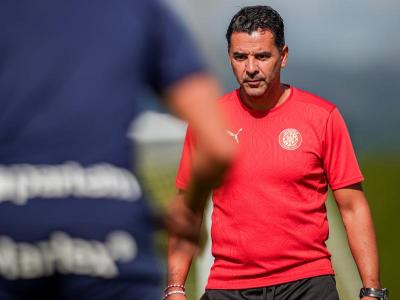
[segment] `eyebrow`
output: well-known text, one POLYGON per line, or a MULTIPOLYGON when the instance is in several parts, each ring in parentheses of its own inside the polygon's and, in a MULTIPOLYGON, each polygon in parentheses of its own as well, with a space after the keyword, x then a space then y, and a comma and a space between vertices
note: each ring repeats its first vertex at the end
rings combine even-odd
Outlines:
MULTIPOLYGON (((255 52, 254 55, 268 55, 266 56, 272 55, 272 53, 268 51, 263 51, 259 52, 255 52)), ((234 53, 233 51, 233 55, 248 55, 248 53, 246 52, 235 51, 234 53)))
POLYGON ((272 54, 271 52, 267 51, 264 51, 260 52, 256 52, 255 55, 267 55, 268 56, 272 54))
POLYGON ((247 55, 247 53, 238 51, 236 51, 232 54, 235 55, 247 55))

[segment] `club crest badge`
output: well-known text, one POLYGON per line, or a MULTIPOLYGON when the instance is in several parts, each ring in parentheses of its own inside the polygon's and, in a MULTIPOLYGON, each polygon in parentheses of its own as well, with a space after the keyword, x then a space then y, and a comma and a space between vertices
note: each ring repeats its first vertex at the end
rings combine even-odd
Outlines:
POLYGON ((279 143, 281 147, 287 150, 295 150, 299 148, 301 146, 302 142, 302 138, 301 134, 297 129, 291 128, 287 128, 282 131, 279 135, 279 143))

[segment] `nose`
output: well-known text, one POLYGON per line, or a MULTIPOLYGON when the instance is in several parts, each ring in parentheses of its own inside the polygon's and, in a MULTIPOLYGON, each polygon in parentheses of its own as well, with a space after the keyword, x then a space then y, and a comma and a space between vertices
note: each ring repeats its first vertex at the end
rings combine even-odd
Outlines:
POLYGON ((255 59, 251 57, 249 57, 247 61, 246 68, 246 72, 248 76, 253 77, 258 74, 259 71, 257 63, 255 59))

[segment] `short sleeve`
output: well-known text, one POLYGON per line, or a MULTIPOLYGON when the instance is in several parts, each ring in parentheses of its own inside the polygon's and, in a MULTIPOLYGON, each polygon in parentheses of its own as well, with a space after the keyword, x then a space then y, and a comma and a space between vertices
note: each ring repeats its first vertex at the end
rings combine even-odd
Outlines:
POLYGON ((194 150, 195 146, 194 145, 195 143, 191 132, 190 127, 188 127, 184 141, 181 159, 177 174, 176 181, 176 187, 179 189, 186 190, 189 184, 190 180, 194 150))
POLYGON ((149 31, 152 37, 148 55, 152 55, 150 59, 151 67, 147 76, 151 86, 158 92, 161 93, 176 82, 192 74, 202 72, 206 69, 204 66, 197 48, 189 33, 175 14, 164 4, 160 1, 154 1, 154 6, 151 12, 152 25, 149 31))
POLYGON ((332 190, 338 189, 357 183, 362 182, 364 179, 360 170, 348 131, 345 122, 338 109, 336 107, 330 114, 327 124, 325 134, 323 141, 323 161, 325 173, 329 184, 332 190))

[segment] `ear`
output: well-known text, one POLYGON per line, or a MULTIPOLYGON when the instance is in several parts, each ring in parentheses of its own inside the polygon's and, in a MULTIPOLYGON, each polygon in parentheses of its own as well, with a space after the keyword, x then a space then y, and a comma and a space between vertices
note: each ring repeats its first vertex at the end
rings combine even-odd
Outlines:
POLYGON ((285 68, 287 64, 289 52, 289 49, 287 45, 284 45, 284 46, 281 52, 281 68, 285 68))

